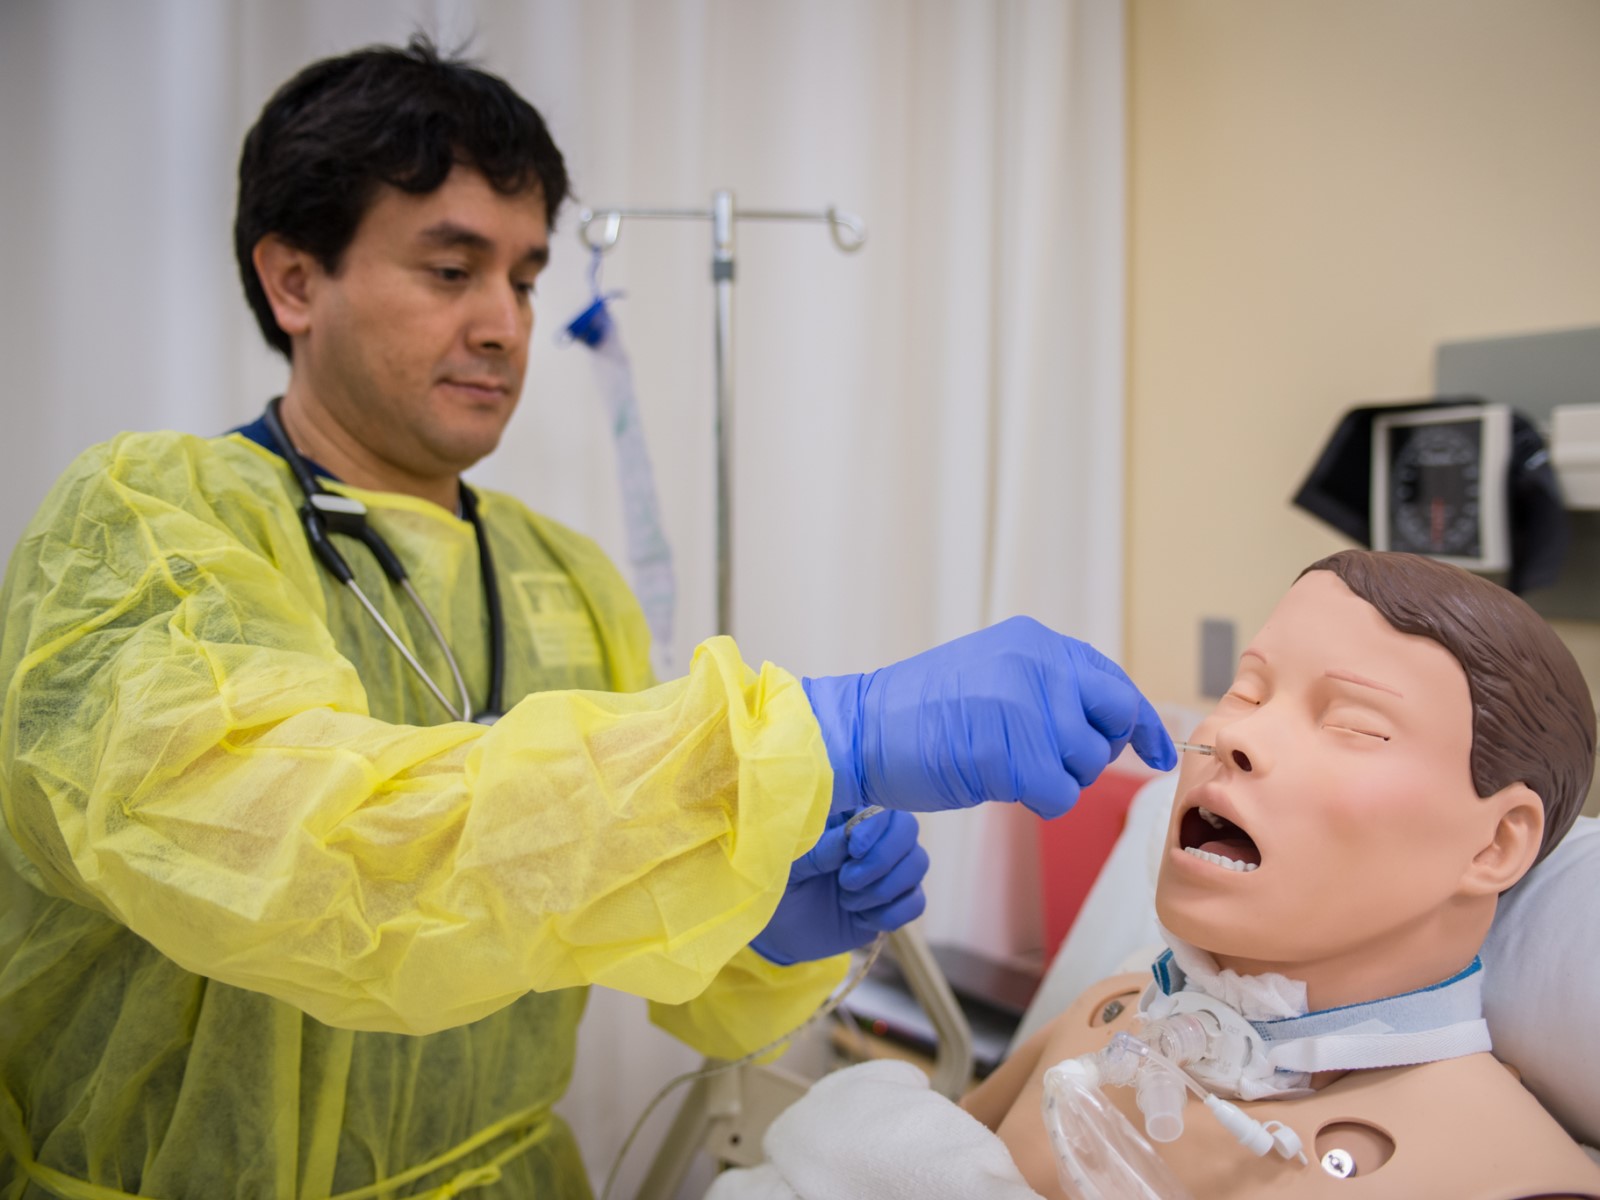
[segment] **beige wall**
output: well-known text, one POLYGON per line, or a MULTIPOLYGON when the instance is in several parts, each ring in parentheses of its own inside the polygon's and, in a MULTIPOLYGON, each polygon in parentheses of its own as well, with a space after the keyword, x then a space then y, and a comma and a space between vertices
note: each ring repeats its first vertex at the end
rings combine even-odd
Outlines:
MULTIPOLYGON (((1130 337, 1127 667, 1152 696, 1198 705, 1198 622, 1205 616, 1235 620, 1242 644, 1303 565, 1348 542, 1288 502, 1338 416, 1355 402, 1429 394, 1434 348, 1442 341, 1600 324, 1600 3, 1595 0, 1130 0, 1130 337)), ((1600 626, 1564 629, 1593 685, 1600 686, 1600 626)))

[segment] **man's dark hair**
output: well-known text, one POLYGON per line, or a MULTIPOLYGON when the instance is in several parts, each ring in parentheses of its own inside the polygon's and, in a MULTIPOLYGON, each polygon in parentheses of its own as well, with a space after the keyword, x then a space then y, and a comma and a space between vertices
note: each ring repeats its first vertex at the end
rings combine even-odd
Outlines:
POLYGON ((1597 731, 1595 710, 1587 684, 1572 654, 1550 626, 1527 603, 1504 588, 1453 565, 1415 554, 1346 550, 1317 561, 1303 571, 1330 570, 1400 632, 1429 638, 1443 645, 1461 664, 1467 679, 1474 713, 1470 769, 1478 796, 1487 798, 1511 783, 1523 783, 1539 796, 1545 809, 1545 830, 1536 863, 1549 853, 1578 817, 1594 773, 1597 731))
POLYGON ((251 258, 259 239, 271 233, 314 256, 326 271, 335 272, 380 184, 423 195, 439 187, 457 162, 479 170, 496 190, 509 196, 537 184, 551 225, 568 190, 564 161, 538 112, 503 80, 459 58, 442 54, 429 38, 418 33, 405 48, 375 46, 308 65, 274 94, 245 138, 238 167, 238 196, 234 234, 236 257, 246 295, 266 340, 288 358, 292 355, 290 339, 277 324, 251 258))

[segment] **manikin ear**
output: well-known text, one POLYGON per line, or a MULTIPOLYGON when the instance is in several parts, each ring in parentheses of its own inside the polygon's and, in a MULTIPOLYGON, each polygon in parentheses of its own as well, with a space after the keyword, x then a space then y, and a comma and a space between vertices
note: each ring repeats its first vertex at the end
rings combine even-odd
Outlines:
POLYGON ((267 234, 258 241, 252 252, 252 261, 278 325, 291 339, 309 331, 311 301, 315 282, 325 273, 313 255, 289 244, 275 234, 267 234))
POLYGON ((1490 839, 1474 857, 1463 878, 1463 886, 1468 894, 1494 896, 1513 886, 1532 865, 1539 851, 1544 831, 1544 808, 1540 797, 1523 783, 1512 783, 1481 802, 1495 819, 1490 839))

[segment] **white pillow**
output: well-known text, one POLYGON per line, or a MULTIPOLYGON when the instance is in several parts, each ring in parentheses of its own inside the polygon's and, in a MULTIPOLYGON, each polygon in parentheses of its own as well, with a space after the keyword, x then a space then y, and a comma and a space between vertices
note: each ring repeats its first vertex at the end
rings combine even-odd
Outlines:
POLYGON ((1524 1083, 1577 1141, 1600 1147, 1600 950, 1600 818, 1580 818, 1553 852, 1503 899, 1482 955, 1485 966, 1485 1012, 1497 1056, 1518 1068, 1524 1083))

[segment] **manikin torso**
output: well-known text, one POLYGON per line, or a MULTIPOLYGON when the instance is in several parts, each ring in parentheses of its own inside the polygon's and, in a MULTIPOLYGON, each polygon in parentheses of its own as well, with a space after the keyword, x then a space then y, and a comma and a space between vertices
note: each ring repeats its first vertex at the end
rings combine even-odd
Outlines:
MULTIPOLYGON (((1501 1063, 1484 1053, 1416 1067, 1350 1072, 1309 1097, 1240 1104, 1256 1121, 1281 1121, 1300 1134, 1310 1166, 1271 1155, 1257 1159, 1241 1147, 1200 1104, 1191 1100, 1185 1111, 1185 1130, 1178 1140, 1156 1148, 1197 1200, 1249 1200, 1256 1197, 1342 1197, 1369 1200, 1426 1200, 1433 1197, 1485 1200, 1559 1196, 1600 1197, 1600 1170, 1501 1063), (1343 1179, 1324 1170, 1320 1159, 1332 1149, 1344 1150, 1355 1163, 1354 1173, 1343 1179)), ((1054 1159, 1038 1113, 1039 1077, 1053 1063, 1100 1049, 1116 1031, 1132 1031, 1139 998, 1149 980, 1147 975, 1129 974, 1107 979, 1087 990, 1055 1023, 1039 1066, 1001 1132, 1030 1185, 1046 1196, 1059 1196, 1054 1159)), ((1106 1094, 1138 1130, 1144 1128, 1131 1088, 1107 1087, 1106 1094)))

